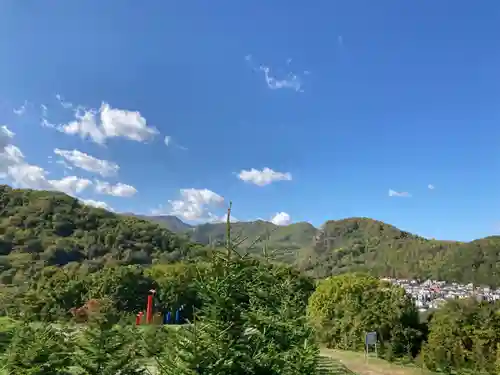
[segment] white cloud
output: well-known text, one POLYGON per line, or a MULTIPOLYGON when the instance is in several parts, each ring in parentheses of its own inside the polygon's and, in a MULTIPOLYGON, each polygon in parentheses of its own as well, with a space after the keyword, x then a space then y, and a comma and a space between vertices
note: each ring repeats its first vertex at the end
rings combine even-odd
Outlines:
POLYGON ((12 140, 15 134, 11 131, 5 125, 0 127, 0 177, 5 178, 9 173, 9 168, 13 167, 20 164, 24 163, 24 156, 20 149, 11 143, 12 140))
POLYGON ((169 135, 165 136, 164 141, 165 145, 168 146, 169 146, 169 145, 171 142, 171 136, 167 136, 169 135))
POLYGON ((289 225, 291 222, 291 218, 289 214, 285 212, 281 212, 277 213, 271 218, 271 222, 276 225, 282 226, 283 225, 289 225))
POLYGON ((81 178, 74 176, 68 176, 58 180, 47 179, 48 173, 44 169, 38 166, 26 163, 24 162, 17 163, 8 167, 8 175, 16 187, 33 189, 50 190, 54 190, 63 192, 69 195, 74 196, 88 188, 92 183, 90 180, 81 178))
POLYGON ((169 206, 168 208, 160 208, 151 212, 154 214, 168 214, 176 216, 189 221, 213 221, 216 216, 210 210, 210 209, 223 206, 224 198, 218 194, 208 189, 180 189, 180 199, 176 200, 168 200, 169 206))
POLYGON ((108 104, 103 102, 99 110, 93 109, 85 109, 79 106, 75 110, 75 120, 63 125, 59 126, 58 130, 67 134, 78 135, 85 139, 89 139, 99 144, 104 144, 108 138, 115 138, 119 137, 138 142, 145 142, 155 137, 159 132, 156 128, 148 125, 145 118, 137 111, 131 111, 113 108, 108 104))
POLYGON ((428 187, 428 189, 433 190, 435 189, 435 186, 431 184, 429 184, 428 187))
POLYGON ((388 196, 391 197, 411 197, 411 194, 407 192, 401 192, 395 191, 391 189, 389 189, 388 196))
POLYGON ((285 78, 279 79, 272 75, 269 67, 265 66, 261 66, 260 69, 264 74, 267 86, 271 89, 275 90, 276 89, 291 89, 299 92, 301 91, 302 83, 301 78, 295 74, 291 73, 286 74, 285 78))
POLYGON ((96 181, 96 190, 98 193, 120 197, 131 197, 137 193, 137 189, 133 186, 121 183, 114 184, 114 185, 107 182, 101 181, 96 181))
POLYGON ((91 206, 98 208, 102 208, 107 210, 111 212, 114 212, 114 210, 106 203, 102 201, 98 201, 90 199, 85 200, 81 199, 80 200, 81 202, 86 205, 91 206))
POLYGON ((247 182, 252 183, 258 186, 264 186, 276 181, 291 181, 292 177, 291 173, 287 172, 285 173, 281 172, 277 172, 267 167, 260 171, 256 169, 252 168, 251 170, 243 170, 237 175, 240 180, 247 182))
POLYGON ((67 109, 71 109, 75 107, 74 106, 71 102, 68 102, 63 99, 61 95, 57 94, 56 93, 56 98, 59 102, 63 108, 67 109))
POLYGON ((0 126, 0 151, 3 151, 7 145, 9 145, 12 139, 15 135, 16 134, 11 131, 10 131, 6 125, 2 125, 4 126, 0 126))
POLYGON ((93 184, 90 180, 81 178, 74 176, 67 176, 62 179, 58 180, 48 180, 49 184, 56 190, 64 192, 69 195, 79 194, 93 184))
POLYGON ((87 154, 77 150, 62 150, 57 148, 54 149, 54 153, 60 156, 73 165, 81 169, 94 173, 99 174, 104 177, 114 176, 118 173, 119 167, 116 163, 107 160, 99 159, 87 154))
MULTIPOLYGON (((224 214, 219 216, 215 214, 209 212, 208 214, 209 220, 207 220, 213 223, 226 223, 227 221, 227 213, 224 214)), ((233 223, 240 222, 238 221, 240 220, 232 215, 230 217, 230 222, 233 223)))
POLYGON ((140 112, 116 109, 111 108, 108 104, 103 103, 100 109, 102 127, 107 137, 124 137, 134 141, 142 142, 150 139, 157 135, 158 131, 156 128, 148 126, 145 118, 141 116, 140 112))
POLYGON ((72 170, 73 170, 73 166, 66 162, 65 160, 61 159, 59 160, 57 160, 56 163, 62 165, 65 169, 72 170))
POLYGON ((19 108, 15 108, 13 109, 13 113, 18 116, 21 116, 25 114, 27 109, 28 103, 26 100, 19 108))
POLYGON ((21 150, 11 143, 14 133, 9 130, 5 125, 0 128, 0 176, 3 178, 9 178, 14 186, 24 188, 62 191, 67 194, 73 196, 88 188, 92 183, 91 181, 74 176, 68 176, 58 180, 48 178, 48 173, 42 167, 27 163, 21 150))
MULTIPOLYGON (((290 72, 284 74, 278 79, 276 75, 272 75, 270 67, 262 65, 257 68, 252 55, 248 55, 244 57, 254 71, 259 71, 264 73, 264 77, 268 88, 275 90, 278 89, 291 89, 297 92, 303 92, 302 87, 303 83, 301 77, 294 73, 290 72)), ((286 61, 286 65, 289 66, 293 60, 290 57, 286 61)), ((309 72, 307 73, 304 72, 304 74, 309 74, 309 72)))
POLYGON ((41 114, 42 118, 46 118, 48 114, 48 107, 46 105, 42 104, 40 106, 41 114))

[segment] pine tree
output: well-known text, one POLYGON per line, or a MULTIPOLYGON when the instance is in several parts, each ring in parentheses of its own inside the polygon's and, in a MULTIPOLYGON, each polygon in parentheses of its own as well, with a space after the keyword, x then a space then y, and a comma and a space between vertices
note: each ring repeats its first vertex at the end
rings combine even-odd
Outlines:
POLYGON ((90 375, 129 375, 144 374, 145 370, 139 361, 139 353, 140 348, 136 344, 136 334, 133 329, 116 325, 117 317, 116 313, 112 308, 110 303, 103 302, 99 310, 89 315, 88 325, 80 333, 80 338, 75 342, 76 348, 73 358, 74 365, 81 370, 81 374, 90 375))
POLYGON ((16 327, 12 339, 5 353, 2 361, 5 367, 5 371, 10 374, 23 375, 56 375, 69 374, 68 369, 71 363, 71 342, 65 338, 64 333, 57 329, 49 325, 34 325, 28 321, 16 327))
POLYGON ((307 375, 316 373, 317 348, 312 339, 312 332, 307 326, 302 310, 298 309, 299 304, 291 294, 287 279, 276 285, 277 278, 269 278, 268 265, 245 257, 237 252, 231 238, 229 218, 230 208, 228 212, 226 254, 215 253, 211 263, 210 271, 196 284, 203 306, 193 314, 195 318, 192 324, 173 333, 161 356, 157 356, 159 373, 163 375, 189 375, 193 374, 214 375, 235 375, 239 374, 256 375, 307 375))

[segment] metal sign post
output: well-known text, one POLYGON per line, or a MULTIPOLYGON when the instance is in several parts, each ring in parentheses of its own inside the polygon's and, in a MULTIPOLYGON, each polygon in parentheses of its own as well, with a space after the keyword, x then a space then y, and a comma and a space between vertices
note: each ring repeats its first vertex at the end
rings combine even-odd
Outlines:
POLYGON ((377 333, 375 332, 367 332, 365 335, 365 361, 368 357, 369 351, 369 346, 374 346, 376 357, 378 357, 377 346, 377 333))

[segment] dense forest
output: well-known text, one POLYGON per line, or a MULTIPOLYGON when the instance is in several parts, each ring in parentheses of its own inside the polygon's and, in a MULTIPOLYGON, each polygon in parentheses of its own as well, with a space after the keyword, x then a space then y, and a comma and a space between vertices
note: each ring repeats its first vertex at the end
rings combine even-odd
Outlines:
MULTIPOLYGON (((493 236, 469 242, 445 241, 424 238, 401 230, 391 225, 368 218, 350 218, 345 220, 327 221, 318 230, 308 223, 297 223, 285 226, 278 226, 266 221, 242 222, 233 224, 234 232, 247 239, 241 243, 242 247, 252 247, 249 251, 257 254, 261 253, 264 244, 273 251, 277 260, 290 264, 314 277, 319 278, 346 272, 364 271, 376 276, 409 278, 434 279, 496 286, 500 286, 500 236, 493 236), (263 240, 255 243, 257 236, 263 240)), ((166 216, 148 218, 181 233, 184 233, 194 241, 204 244, 213 244, 218 245, 224 242, 225 224, 205 224, 194 227, 179 226, 177 218, 166 216)))
POLYGON ((0 188, 0 284, 19 284, 49 266, 61 266, 82 268, 90 271, 98 269, 105 265, 150 264, 154 262, 169 262, 189 258, 190 254, 194 254, 201 248, 181 236, 155 224, 132 216, 117 215, 106 210, 85 205, 79 201, 62 193, 42 191, 14 189, 2 184, 0 188))
MULTIPOLYGON (((205 224, 192 227, 175 218, 167 217, 148 218, 114 214, 101 209, 84 205, 79 201, 62 193, 16 189, 2 184, 0 188, 0 284, 18 284, 47 266, 62 266, 96 270, 106 265, 169 263, 201 256, 210 248, 220 247, 224 243, 225 229, 224 224, 205 224), (167 228, 174 223, 175 233, 167 228)), ((316 279, 345 272, 365 271, 375 276, 389 276, 411 278, 428 278, 496 286, 500 286, 500 237, 494 236, 466 243, 425 239, 376 220, 365 218, 352 218, 338 221, 328 221, 318 229, 307 223, 298 223, 280 227, 265 221, 232 223, 233 236, 241 239, 240 248, 260 256, 264 248, 273 254, 273 259, 293 266, 316 279)))

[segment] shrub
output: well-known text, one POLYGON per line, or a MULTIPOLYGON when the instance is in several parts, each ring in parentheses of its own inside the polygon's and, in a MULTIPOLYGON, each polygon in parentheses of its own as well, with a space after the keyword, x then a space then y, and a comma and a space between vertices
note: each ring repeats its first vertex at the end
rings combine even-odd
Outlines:
POLYGON ((440 309, 436 311, 429 325, 429 334, 427 343, 423 347, 422 356, 426 366, 432 370, 438 370, 449 373, 455 370, 470 370, 477 373, 495 374, 497 344, 500 342, 500 303, 495 304, 486 302, 478 302, 472 299, 449 301, 440 309))
POLYGON ((364 346, 364 337, 366 333, 373 331, 377 332, 381 353, 392 356, 417 355, 422 337, 419 324, 418 312, 413 302, 403 289, 364 274, 345 274, 331 277, 319 283, 315 291, 309 299, 308 316, 311 323, 315 328, 319 339, 329 347, 350 350, 362 350, 364 346))

